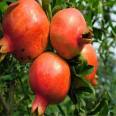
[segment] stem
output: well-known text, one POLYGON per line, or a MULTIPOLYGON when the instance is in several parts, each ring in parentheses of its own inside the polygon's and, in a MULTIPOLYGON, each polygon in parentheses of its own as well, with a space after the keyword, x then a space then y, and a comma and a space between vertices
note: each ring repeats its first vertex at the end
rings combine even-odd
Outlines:
MULTIPOLYGON (((26 90, 25 92, 25 88, 20 77, 17 77, 21 85, 22 90, 26 98, 26 99, 30 99, 31 100, 29 96, 28 97, 26 90)), ((27 107, 28 114, 30 114, 28 106, 27 107)))
POLYGON ((14 80, 13 80, 9 82, 9 87, 8 85, 9 89, 8 90, 9 94, 8 92, 9 96, 9 100, 8 98, 10 108, 10 112, 12 115, 15 103, 14 100, 15 89, 15 85, 16 81, 14 80))
POLYGON ((0 101, 3 106, 3 107, 8 115, 9 116, 10 116, 10 111, 8 105, 4 99, 2 95, 0 95, 0 101))
POLYGON ((65 116, 65 113, 61 106, 58 104, 57 106, 62 114, 64 116, 65 116))

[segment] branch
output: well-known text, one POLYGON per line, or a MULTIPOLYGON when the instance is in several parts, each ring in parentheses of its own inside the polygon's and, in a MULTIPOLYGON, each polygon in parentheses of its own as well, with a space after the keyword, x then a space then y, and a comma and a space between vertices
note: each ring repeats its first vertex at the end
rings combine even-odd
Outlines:
POLYGON ((3 96, 0 95, 0 102, 3 106, 4 109, 8 115, 10 115, 10 111, 8 105, 5 101, 3 97, 3 96))

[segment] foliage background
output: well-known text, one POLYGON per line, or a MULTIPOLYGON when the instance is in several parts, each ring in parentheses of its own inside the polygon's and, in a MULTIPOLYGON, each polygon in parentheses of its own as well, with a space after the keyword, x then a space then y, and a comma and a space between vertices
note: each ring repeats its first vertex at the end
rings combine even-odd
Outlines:
MULTIPOLYGON (((63 8, 70 7, 75 7, 81 10, 89 26, 93 28, 94 33, 94 37, 93 44, 96 49, 99 60, 98 81, 98 85, 94 90, 89 84, 86 90, 85 88, 81 91, 76 91, 75 90, 74 95, 71 99, 67 95, 67 98, 61 103, 57 105, 52 105, 48 107, 45 115, 48 116, 78 116, 115 116, 116 114, 116 1, 114 0, 52 0, 43 0, 43 7, 47 14, 49 18, 50 19, 51 19, 54 13, 63 8), (95 92, 95 94, 94 95, 91 91, 91 90, 95 92), (75 98, 76 96, 76 100, 75 102, 75 98), (49 5, 48 3, 50 1, 49 5)), ((8 54, 2 62, 0 62, 0 116, 31 116, 31 103, 34 97, 34 93, 30 90, 28 82, 28 71, 30 64, 22 64, 15 59, 12 55, 8 54)), ((4 13, 10 2, 14 2, 16 0, 3 0, 0 4, 0 34, 1 38, 3 35, 2 26, 1 28, 2 18, 4 13)))

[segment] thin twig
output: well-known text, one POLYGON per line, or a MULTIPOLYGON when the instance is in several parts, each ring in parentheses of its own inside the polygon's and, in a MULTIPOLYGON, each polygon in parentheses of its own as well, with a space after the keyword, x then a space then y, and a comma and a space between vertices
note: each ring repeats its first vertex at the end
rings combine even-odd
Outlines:
POLYGON ((8 105, 4 99, 2 95, 0 95, 0 102, 3 106, 4 109, 8 115, 10 115, 10 111, 8 105))

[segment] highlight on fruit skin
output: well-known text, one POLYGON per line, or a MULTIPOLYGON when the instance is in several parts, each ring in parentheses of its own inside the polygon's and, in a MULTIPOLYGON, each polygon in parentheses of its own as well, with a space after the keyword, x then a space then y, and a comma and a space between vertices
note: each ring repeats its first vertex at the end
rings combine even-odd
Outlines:
POLYGON ((29 80, 30 86, 33 91, 35 94, 35 98, 32 104, 32 112, 35 112, 37 108, 38 110, 38 114, 40 115, 44 114, 45 111, 47 106, 50 104, 55 104, 61 102, 66 96, 68 92, 70 85, 70 69, 67 63, 61 58, 57 55, 53 53, 49 52, 44 52, 34 61, 30 68, 29 75, 29 80))
POLYGON ((93 47, 91 44, 85 44, 81 52, 81 54, 86 61, 87 61, 88 65, 94 66, 92 67, 94 68, 92 72, 93 73, 91 73, 85 77, 86 79, 90 81, 93 85, 96 85, 97 84, 96 79, 96 75, 98 67, 98 61, 95 49, 93 47))
POLYGON ((9 52, 13 54, 17 59, 23 62, 27 62, 34 59, 44 51, 47 46, 48 41, 49 27, 49 22, 47 17, 44 11, 38 3, 34 0, 18 0, 18 1, 11 4, 9 6, 3 18, 3 22, 2 26, 3 26, 4 37, 1 39, 0 40, 0 54, 4 54, 9 52))
POLYGON ((92 32, 88 27, 84 18, 82 14, 78 9, 72 8, 67 8, 62 10, 61 10, 56 13, 53 17, 51 21, 50 28, 50 37, 51 43, 53 47, 57 52, 58 54, 66 59, 71 59, 78 54, 81 50, 83 46, 83 44, 88 43, 89 43, 91 38, 92 38, 92 32))

